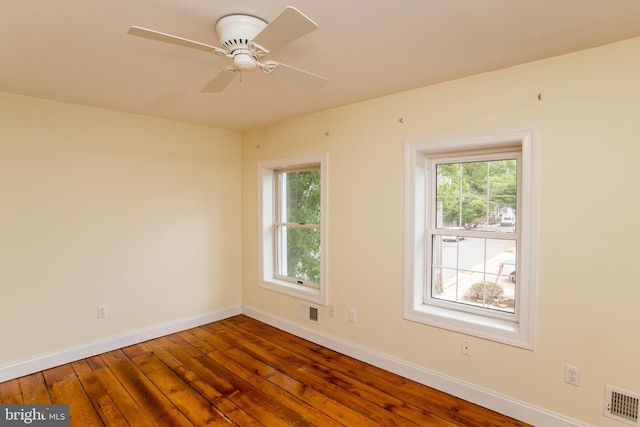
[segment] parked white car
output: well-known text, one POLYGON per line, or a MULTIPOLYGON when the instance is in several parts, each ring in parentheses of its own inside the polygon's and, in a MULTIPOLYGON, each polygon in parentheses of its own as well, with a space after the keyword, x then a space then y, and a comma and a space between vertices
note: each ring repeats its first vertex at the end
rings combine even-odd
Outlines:
MULTIPOLYGON (((449 242, 456 242, 460 240, 464 240, 464 236, 448 235, 443 235, 442 237, 442 241, 449 242)), ((449 230, 463 230, 466 228, 462 227, 450 227, 449 230)))
POLYGON ((503 226, 511 226, 515 225, 515 216, 511 215, 503 215, 501 219, 501 221, 500 225, 503 226))

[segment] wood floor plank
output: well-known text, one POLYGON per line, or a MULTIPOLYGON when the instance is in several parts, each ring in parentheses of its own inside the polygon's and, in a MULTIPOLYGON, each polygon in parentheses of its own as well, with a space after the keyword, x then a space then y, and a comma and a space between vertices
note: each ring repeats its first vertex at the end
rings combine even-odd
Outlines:
POLYGON ((24 404, 47 404, 52 403, 51 398, 42 373, 38 372, 33 374, 22 377, 18 379, 23 397, 24 404))
POLYGON ((71 365, 79 380, 100 417, 106 425, 115 426, 127 426, 128 424, 125 418, 113 400, 109 395, 96 375, 89 365, 86 360, 83 360, 72 363, 71 365))
POLYGON ((230 425, 228 419, 220 413, 201 395, 178 376, 152 353, 146 350, 144 345, 128 347, 122 350, 133 362, 178 409, 195 425, 230 425))
POLYGON ((14 379, 6 382, 0 383, 0 403, 5 404, 20 404, 24 403, 21 389, 20 384, 18 379, 14 379))
POLYGON ((160 359, 181 378, 204 397, 222 414, 226 414, 226 416, 240 426, 258 426, 262 424, 252 417, 234 402, 233 399, 228 398, 215 388, 213 384, 218 383, 218 380, 211 381, 212 372, 203 367, 201 363, 192 357, 169 339, 161 339, 146 343, 156 356, 160 359))
POLYGON ((95 410, 84 389, 78 379, 70 364, 42 371, 53 404, 69 404, 70 422, 71 426, 103 426, 104 424, 99 415, 95 410))
POLYGON ((0 403, 70 403, 71 426, 191 426, 214 425, 255 427, 314 426, 328 427, 349 426, 532 427, 525 423, 467 402, 310 342, 245 316, 241 315, 25 376, 0 383, 0 403))
POLYGON ((177 426, 191 426, 192 424, 176 407, 138 368, 121 350, 116 350, 102 355, 102 358, 114 374, 116 378, 120 381, 154 425, 164 425, 169 424, 177 426))
POLYGON ((108 367, 101 356, 95 356, 85 360, 104 389, 111 398, 130 426, 152 427, 154 424, 146 415, 144 411, 131 396, 127 390, 108 367))
MULTIPOLYGON (((193 335, 183 334, 182 336, 199 347, 198 352, 194 356, 202 366, 209 370, 231 387, 231 389, 227 389, 227 393, 231 392, 231 396, 251 399, 253 403, 247 407, 248 402, 241 400, 240 403, 244 404, 243 410, 248 411, 255 418, 265 425, 291 425, 310 426, 315 425, 308 420, 306 412, 297 412, 290 407, 291 396, 284 402, 277 399, 277 392, 273 389, 263 389, 265 382, 257 382, 251 381, 256 375, 243 376, 233 360, 234 359, 210 357, 209 353, 205 354, 199 349, 206 348, 211 350, 211 347, 193 335), (272 419, 273 415, 277 418, 272 419)), ((197 328, 189 332, 209 334, 197 328)), ((215 353, 215 349, 210 351, 215 353)))

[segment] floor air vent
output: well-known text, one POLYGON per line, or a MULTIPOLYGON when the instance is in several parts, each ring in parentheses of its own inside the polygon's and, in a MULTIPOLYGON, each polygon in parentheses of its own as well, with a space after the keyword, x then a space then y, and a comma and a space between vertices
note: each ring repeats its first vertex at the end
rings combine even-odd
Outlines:
POLYGON ((622 390, 608 385, 606 386, 605 405, 605 416, 618 420, 633 426, 640 426, 639 414, 640 404, 640 395, 622 390))
POLYGON ((317 323, 319 321, 319 317, 318 308, 303 304, 302 304, 300 308, 300 317, 303 319, 315 322, 317 323))

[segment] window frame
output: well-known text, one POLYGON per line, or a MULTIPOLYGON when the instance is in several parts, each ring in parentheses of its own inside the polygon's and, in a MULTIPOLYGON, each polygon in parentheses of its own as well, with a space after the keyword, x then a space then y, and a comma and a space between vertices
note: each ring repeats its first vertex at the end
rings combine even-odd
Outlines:
MULTIPOLYGON (((405 146, 405 264, 404 319, 527 349, 533 349, 535 338, 535 307, 537 231, 538 126, 521 127, 466 135, 406 141, 405 146), (518 292, 516 296, 516 316, 489 316, 482 312, 453 308, 447 304, 431 304, 428 299, 427 278, 431 271, 430 260, 430 244, 427 238, 430 224, 428 224, 430 204, 435 195, 430 187, 429 159, 436 157, 446 157, 459 158, 463 156, 481 153, 513 152, 514 148, 520 153, 518 206, 516 223, 519 236, 517 255, 518 259, 518 292)), ((459 231, 460 234, 476 233, 459 231)))
POLYGON ((327 152, 261 161, 258 164, 259 230, 258 254, 259 264, 259 287, 325 306, 328 304, 327 256, 328 228, 328 154, 327 152), (279 220, 277 216, 277 194, 278 190, 276 176, 281 171, 298 170, 316 168, 320 170, 321 193, 320 198, 321 209, 320 218, 320 283, 312 286, 278 275, 276 267, 277 260, 277 246, 276 225, 279 220))

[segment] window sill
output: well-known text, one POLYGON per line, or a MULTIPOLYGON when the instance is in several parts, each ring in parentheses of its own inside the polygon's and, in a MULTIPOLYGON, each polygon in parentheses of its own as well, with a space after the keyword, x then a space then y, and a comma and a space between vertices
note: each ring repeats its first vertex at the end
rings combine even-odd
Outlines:
POLYGON ((304 300, 310 302, 322 305, 326 305, 326 301, 320 291, 320 289, 312 288, 305 286, 282 280, 274 279, 264 279, 260 284, 261 288, 267 289, 304 300))
POLYGON ((529 339, 522 336, 519 323, 507 320, 493 318, 481 315, 440 307, 422 304, 405 311, 405 319, 425 324, 432 326, 457 332, 526 349, 532 350, 533 346, 529 339))

